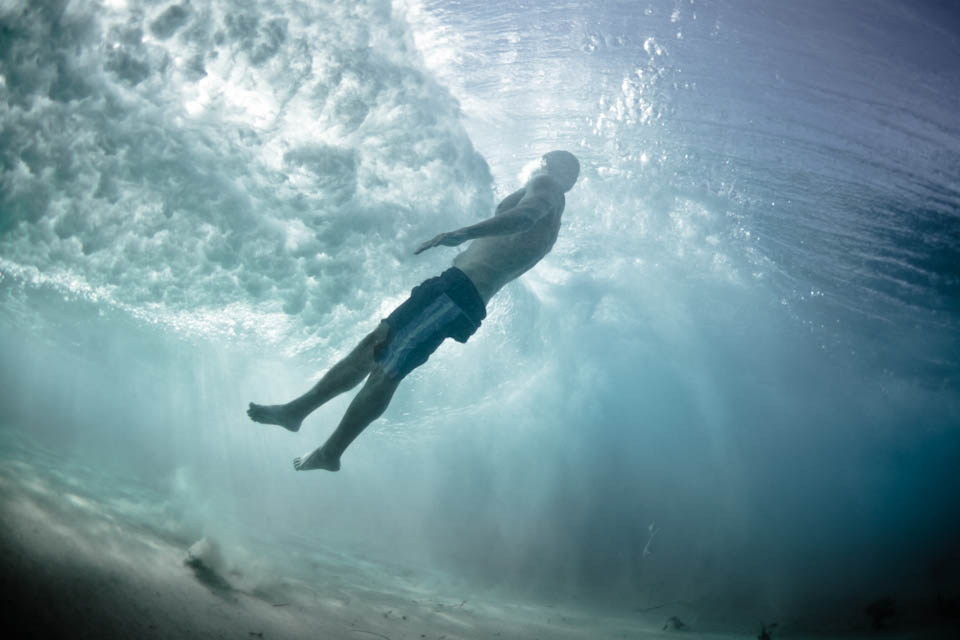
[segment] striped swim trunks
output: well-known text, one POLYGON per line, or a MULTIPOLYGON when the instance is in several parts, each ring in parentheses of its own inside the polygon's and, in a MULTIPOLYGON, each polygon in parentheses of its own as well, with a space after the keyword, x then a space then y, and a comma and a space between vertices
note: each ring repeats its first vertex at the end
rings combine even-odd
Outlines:
POLYGON ((388 338, 378 349, 374 355, 376 361, 384 371, 396 380, 400 380, 417 367, 423 364, 446 338, 450 337, 464 344, 479 327, 486 314, 485 304, 472 282, 461 270, 451 267, 439 276, 426 280, 411 291, 410 297, 384 320, 390 327, 388 338))

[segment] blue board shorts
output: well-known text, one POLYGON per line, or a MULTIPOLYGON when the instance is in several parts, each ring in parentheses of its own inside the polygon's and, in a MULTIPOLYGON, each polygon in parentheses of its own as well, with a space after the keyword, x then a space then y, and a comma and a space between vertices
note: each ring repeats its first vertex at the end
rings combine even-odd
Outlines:
POLYGON ((397 308, 384 320, 389 326, 388 338, 374 351, 374 359, 387 374, 398 381, 425 362, 446 338, 450 337, 463 344, 477 331, 486 315, 485 305, 473 282, 458 268, 452 267, 439 276, 428 279, 413 289, 408 299, 397 308))

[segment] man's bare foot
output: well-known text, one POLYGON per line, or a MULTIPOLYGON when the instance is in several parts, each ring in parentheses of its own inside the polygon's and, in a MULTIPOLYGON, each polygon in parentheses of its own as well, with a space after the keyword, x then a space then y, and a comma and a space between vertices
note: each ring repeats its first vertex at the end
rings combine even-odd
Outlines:
POLYGON ((295 458, 293 462, 295 469, 299 471, 301 470, 324 469, 330 471, 337 471, 341 468, 339 458, 333 459, 326 454, 321 446, 310 453, 303 456, 295 458))
POLYGON ((250 402, 247 414, 254 421, 267 424, 273 424, 281 426, 292 432, 297 432, 300 428, 303 418, 303 416, 296 412, 288 405, 260 405, 250 402))

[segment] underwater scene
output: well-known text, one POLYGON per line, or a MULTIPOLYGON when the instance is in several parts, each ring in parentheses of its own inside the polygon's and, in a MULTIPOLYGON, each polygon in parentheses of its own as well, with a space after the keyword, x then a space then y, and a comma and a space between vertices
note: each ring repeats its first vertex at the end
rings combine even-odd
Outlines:
POLYGON ((0 0, 0 581, 10 638, 363 639, 956 638, 960 616, 960 4, 946 0, 0 0))

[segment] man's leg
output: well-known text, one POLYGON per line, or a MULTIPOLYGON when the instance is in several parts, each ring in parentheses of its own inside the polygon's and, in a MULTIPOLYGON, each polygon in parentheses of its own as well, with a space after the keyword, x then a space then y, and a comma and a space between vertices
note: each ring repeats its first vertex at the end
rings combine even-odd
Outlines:
POLYGON ((374 365, 374 350, 389 335, 389 325, 382 322, 376 329, 366 336, 351 353, 331 368, 314 387, 304 394, 288 403, 280 405, 267 405, 249 404, 248 415, 254 421, 269 424, 277 424, 293 432, 298 431, 304 418, 317 408, 336 396, 353 388, 369 374, 374 365))
POLYGON ((294 460, 294 467, 298 470, 323 469, 337 471, 340 467, 340 456, 355 438, 371 423, 379 417, 387 407, 399 383, 377 366, 371 372, 364 386, 350 404, 339 425, 324 445, 305 455, 294 460))

